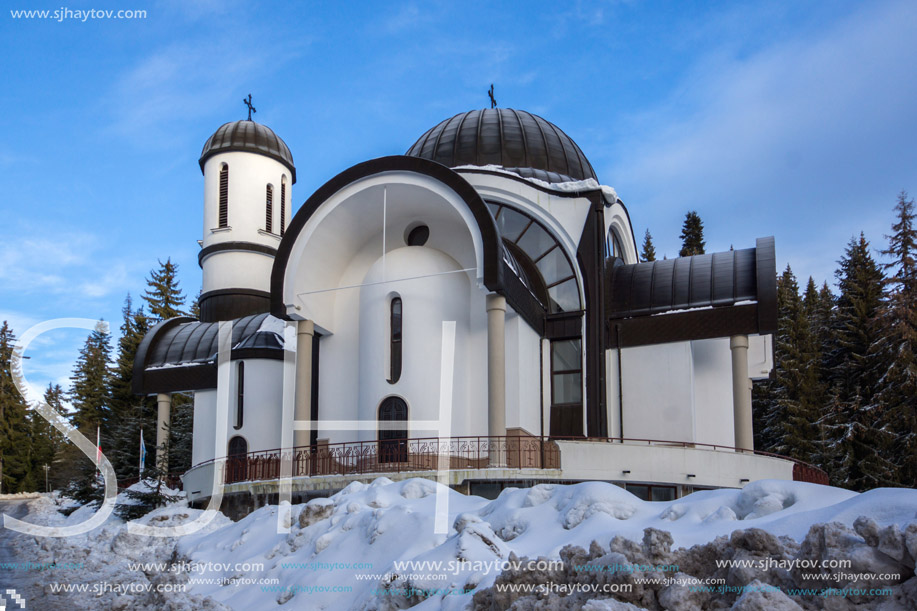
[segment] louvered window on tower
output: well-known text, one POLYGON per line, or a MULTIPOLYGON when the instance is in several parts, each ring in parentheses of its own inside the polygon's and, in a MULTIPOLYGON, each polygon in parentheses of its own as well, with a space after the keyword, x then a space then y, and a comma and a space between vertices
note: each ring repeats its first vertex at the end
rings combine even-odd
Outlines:
POLYGON ((228 165, 223 164, 220 173, 219 200, 219 212, 218 227, 223 228, 228 227, 228 178, 229 172, 228 165))
POLYGON ((284 234, 285 227, 285 223, 286 197, 286 179, 285 175, 282 179, 281 188, 280 215, 280 220, 279 233, 282 237, 284 234))
POLYGON ((265 228, 267 232, 271 233, 273 229, 273 190, 272 185, 268 184, 266 187, 266 209, 265 228))

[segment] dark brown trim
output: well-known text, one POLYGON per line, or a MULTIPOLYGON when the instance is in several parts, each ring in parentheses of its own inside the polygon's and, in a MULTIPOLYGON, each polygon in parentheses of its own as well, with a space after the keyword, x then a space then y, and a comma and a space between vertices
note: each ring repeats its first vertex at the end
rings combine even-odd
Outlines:
POLYGON ((775 241, 773 236, 756 239, 756 258, 755 256, 758 309, 758 333, 762 334, 775 333, 777 329, 777 301, 775 241))
POLYGON ((293 246, 309 219, 327 200, 346 186, 369 176, 386 172, 403 171, 429 176, 451 188, 466 204, 474 217, 482 236, 483 244, 484 285, 489 291, 502 292, 504 286, 501 239, 495 223, 484 201, 471 184, 456 172, 441 164, 424 158, 399 155, 379 158, 358 164, 342 172, 324 184, 310 196, 292 219, 276 253, 271 276, 271 313, 278 318, 289 320, 283 301, 283 285, 285 272, 293 246))
POLYGON ((210 245, 199 251, 198 258, 199 267, 202 267, 203 260, 207 257, 218 252, 227 251, 245 251, 254 252, 267 255, 274 257, 277 253, 277 249, 273 247, 265 245, 244 241, 230 241, 210 245))
POLYGON ((248 146, 230 146, 212 149, 203 155, 199 160, 199 165, 203 175, 206 161, 212 157, 221 154, 231 152, 242 152, 260 155, 277 161, 290 170, 292 183, 295 185, 296 181, 296 170, 294 166, 290 164, 288 160, 284 159, 281 155, 269 152, 258 150, 248 146))
POLYGON ((753 334, 758 332, 758 306, 754 304, 737 306, 727 306, 689 311, 681 313, 637 317, 612 321, 619 332, 609 334, 608 348, 624 348, 683 341, 709 339, 744 334, 753 334))
POLYGON ((233 295, 235 296, 242 295, 259 297, 269 299, 271 294, 267 291, 263 291, 254 289, 231 288, 227 289, 219 289, 200 294, 200 300, 203 301, 205 299, 220 296, 233 295))
POLYGON ((585 321, 585 333, 583 337, 585 344, 586 407, 587 433, 588 437, 607 437, 607 422, 605 372, 605 337, 604 269, 605 215, 604 197, 600 190, 595 190, 584 195, 592 202, 592 207, 587 217, 577 252, 577 259, 583 278, 585 321))

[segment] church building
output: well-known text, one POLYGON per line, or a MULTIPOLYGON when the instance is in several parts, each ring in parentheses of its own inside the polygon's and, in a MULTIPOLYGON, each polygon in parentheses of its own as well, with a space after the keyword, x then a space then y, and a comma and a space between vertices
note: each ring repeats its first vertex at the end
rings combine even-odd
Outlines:
POLYGON ((602 184, 580 147, 559 126, 528 112, 503 107, 459 113, 430 128, 400 155, 372 159, 343 170, 293 208, 297 172, 290 148, 269 128, 250 119, 223 124, 204 144, 199 161, 203 177, 203 223, 198 260, 204 274, 199 319, 179 318, 159 322, 142 341, 135 363, 135 392, 158 397, 160 423, 168 423, 172 392, 193 392, 193 467, 182 477, 193 502, 207 499, 215 476, 227 496, 276 493, 281 453, 293 453, 292 490, 306 496, 331 493, 356 480, 433 476, 446 470, 450 486, 490 497, 507 485, 594 480, 616 482, 644 498, 665 501, 701 488, 738 487, 760 478, 819 480, 823 474, 790 459, 753 452, 751 383, 770 375, 776 321, 776 269, 773 237, 730 251, 650 262, 639 259, 630 213, 613 189, 602 184))

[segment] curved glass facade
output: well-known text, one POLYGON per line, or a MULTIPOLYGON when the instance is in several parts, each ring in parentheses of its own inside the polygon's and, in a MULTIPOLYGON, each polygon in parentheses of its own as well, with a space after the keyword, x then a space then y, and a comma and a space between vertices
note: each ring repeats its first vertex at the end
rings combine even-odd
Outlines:
MULTIPOLYGON (((516 257, 523 255, 531 262, 530 268, 537 269, 547 290, 549 304, 544 304, 551 313, 583 310, 573 265, 561 245, 547 229, 532 217, 507 205, 488 202, 488 206, 504 241, 515 246, 516 257)), ((527 283, 531 291, 531 283, 527 283)), ((511 267, 516 267, 510 262, 511 267)))

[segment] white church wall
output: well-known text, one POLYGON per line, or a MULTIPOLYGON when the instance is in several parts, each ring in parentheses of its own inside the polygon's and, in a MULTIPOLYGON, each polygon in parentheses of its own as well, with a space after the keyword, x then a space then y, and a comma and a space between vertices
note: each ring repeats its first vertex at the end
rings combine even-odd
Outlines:
POLYGON ((749 335, 748 362, 749 378, 753 380, 759 380, 768 378, 774 366, 773 359, 773 335, 749 335))
POLYGON ((216 389, 195 391, 194 398, 192 433, 192 465, 213 459, 215 455, 214 447, 216 420, 216 389))
MULTIPOLYGON (((623 404, 623 437, 630 438, 693 441, 696 436, 693 403, 694 398, 692 357, 690 341, 622 349, 623 404)), ((617 376, 617 354, 610 351, 612 371, 617 376)))
MULTIPOLYGON (((408 405, 410 420, 438 420, 440 416, 440 400, 443 321, 456 322, 452 406, 452 436, 470 435, 472 421, 486 421, 486 405, 468 405, 468 386, 483 381, 470 379, 467 363, 467 340, 469 333, 469 297, 471 286, 468 278, 454 259, 435 249, 415 246, 398 248, 385 256, 385 278, 407 278, 382 282, 383 264, 381 257, 368 273, 360 290, 359 386, 358 412, 361 419, 370 422, 377 421, 379 404, 388 396, 402 397, 408 405), (388 356, 390 352, 390 301, 395 296, 402 298, 403 318, 403 356, 401 377, 394 383, 389 382, 388 356)), ((439 436, 439 430, 420 429, 411 424, 408 431, 411 437, 439 436)), ((376 439, 376 431, 366 431, 360 436, 365 440, 376 439)))
POLYGON ((521 428, 533 435, 541 435, 541 416, 540 412, 542 403, 540 379, 541 375, 541 338, 522 318, 508 307, 505 326, 506 340, 506 429, 521 428))
POLYGON ((731 355, 728 338, 692 341, 693 367, 695 380, 694 387, 694 398, 696 431, 695 442, 731 446, 735 445, 731 364, 731 355))
POLYGON ((244 361, 233 361, 231 384, 231 405, 228 417, 228 439, 238 434, 245 438, 250 452, 281 448, 282 382, 282 361, 269 359, 245 359, 243 411, 243 423, 241 428, 236 429, 237 387, 238 363, 244 361))

